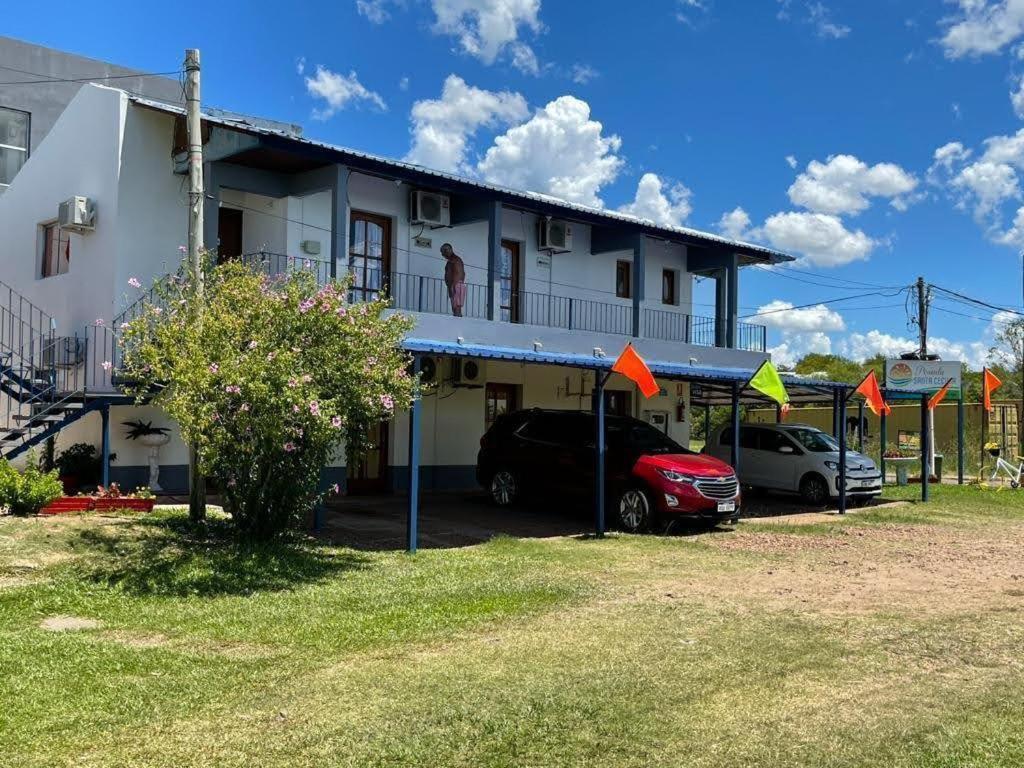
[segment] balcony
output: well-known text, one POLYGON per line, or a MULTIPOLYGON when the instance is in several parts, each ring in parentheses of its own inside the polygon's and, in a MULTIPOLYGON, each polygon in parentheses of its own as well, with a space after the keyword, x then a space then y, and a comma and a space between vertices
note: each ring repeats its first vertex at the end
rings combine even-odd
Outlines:
MULTIPOLYGON (((569 330, 631 336, 633 332, 632 306, 544 293, 501 290, 495 315, 498 321, 569 330)), ((445 281, 437 277, 369 270, 355 277, 348 297, 353 303, 388 295, 393 308, 404 311, 454 316, 452 304, 445 281)), ((716 319, 667 310, 643 308, 641 318, 641 333, 644 338, 712 347, 716 345, 716 319)), ((252 253, 242 257, 244 262, 273 277, 301 270, 312 271, 321 284, 330 278, 330 266, 328 262, 268 253, 252 253)), ((466 282, 460 317, 488 320, 489 286, 466 282)), ((766 327, 738 322, 735 347, 741 350, 764 353, 766 349, 766 327)))

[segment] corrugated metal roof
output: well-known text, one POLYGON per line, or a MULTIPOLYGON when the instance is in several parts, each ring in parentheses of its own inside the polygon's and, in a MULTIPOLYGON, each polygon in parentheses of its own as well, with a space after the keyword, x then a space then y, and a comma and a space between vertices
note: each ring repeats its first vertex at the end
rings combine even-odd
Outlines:
MULTIPOLYGON (((591 355, 566 353, 467 343, 446 342, 428 339, 408 338, 402 342, 403 349, 415 353, 474 358, 525 363, 556 365, 594 370, 610 370, 614 362, 614 357, 598 357, 591 355)), ((754 369, 702 366, 666 361, 646 360, 647 365, 656 376, 696 382, 731 384, 735 382, 745 384, 754 373, 754 369)), ((810 379, 789 374, 781 374, 791 396, 814 394, 820 397, 823 391, 850 391, 854 386, 847 383, 810 379)))
MULTIPOLYGON (((711 244, 728 246, 758 257, 771 264, 794 260, 791 255, 759 245, 726 238, 716 234, 681 226, 663 226, 651 221, 620 212, 573 203, 547 194, 513 189, 434 169, 296 135, 284 130, 274 130, 261 121, 248 121, 243 116, 233 117, 225 115, 204 113, 202 117, 206 122, 257 135, 272 137, 296 144, 333 152, 348 158, 386 165, 398 170, 422 174, 453 183, 517 198, 530 205, 554 207, 621 224, 631 224, 642 228, 646 233, 665 237, 682 236, 711 244)), ((141 106, 171 114, 184 115, 183 108, 128 94, 129 100, 141 106)))

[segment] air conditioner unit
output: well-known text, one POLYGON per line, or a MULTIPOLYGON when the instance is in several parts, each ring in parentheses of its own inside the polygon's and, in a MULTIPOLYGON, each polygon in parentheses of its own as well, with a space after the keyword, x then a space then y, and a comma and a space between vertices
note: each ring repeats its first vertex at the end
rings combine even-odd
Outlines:
POLYGON ((431 192, 416 190, 411 193, 410 206, 410 224, 421 224, 432 227, 450 227, 450 200, 447 195, 431 192))
POLYGON ((559 252, 567 252, 572 250, 572 225, 565 221, 550 219, 541 219, 539 223, 538 242, 538 250, 545 250, 552 253, 559 252))
POLYGON ((42 348, 42 362, 44 367, 73 368, 82 364, 85 360, 85 353, 86 343, 84 338, 72 337, 54 337, 44 341, 42 348))
POLYGON ((420 361, 420 382, 423 384, 430 384, 434 382, 437 376, 437 364, 433 357, 423 357, 420 361))
POLYGON ((470 388, 482 386, 483 377, 481 368, 481 364, 474 360, 462 360, 460 357, 451 358, 450 378, 450 382, 453 387, 463 387, 470 388))
POLYGON ((94 231, 95 227, 95 207, 92 201, 88 197, 80 196, 75 196, 61 203, 58 212, 58 224, 60 229, 81 233, 94 231))

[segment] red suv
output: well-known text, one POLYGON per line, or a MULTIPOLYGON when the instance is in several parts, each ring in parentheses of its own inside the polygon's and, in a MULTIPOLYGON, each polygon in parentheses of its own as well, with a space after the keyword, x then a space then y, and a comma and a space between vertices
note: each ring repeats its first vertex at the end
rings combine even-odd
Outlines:
MULTIPOLYGON (((740 490, 733 468, 719 459, 689 451, 646 422, 631 418, 606 417, 606 480, 610 522, 630 532, 646 531, 671 519, 690 519, 715 523, 738 518, 740 506, 740 490)), ((531 409, 500 416, 481 439, 476 471, 478 481, 498 506, 509 506, 526 495, 545 500, 553 496, 593 497, 595 472, 595 416, 589 412, 531 409)))

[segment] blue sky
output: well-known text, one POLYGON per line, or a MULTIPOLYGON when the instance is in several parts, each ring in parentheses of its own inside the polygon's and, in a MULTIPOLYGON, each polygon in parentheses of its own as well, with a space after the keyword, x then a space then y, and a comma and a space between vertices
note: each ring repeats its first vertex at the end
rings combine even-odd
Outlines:
MULTIPOLYGON (((308 136, 531 188, 706 230, 730 232, 798 254, 798 272, 744 273, 740 296, 745 314, 877 290, 856 283, 904 287, 922 274, 931 282, 1006 306, 1022 307, 1020 250, 1024 243, 1020 174, 1024 172, 1024 45, 1024 0, 873 0, 869 2, 653 0, 628 5, 608 0, 341 0, 283 5, 258 1, 206 3, 195 23, 177 22, 164 5, 106 2, 100 14, 52 11, 43 25, 29 4, 5 10, 5 34, 150 71, 175 69, 186 46, 202 49, 205 103, 303 124, 308 136)), ((770 342, 783 362, 809 349, 862 355, 901 351, 910 335, 902 297, 882 295, 768 315, 770 342)), ((989 313, 941 298, 932 314, 933 346, 944 355, 982 362, 993 331, 989 313)))

